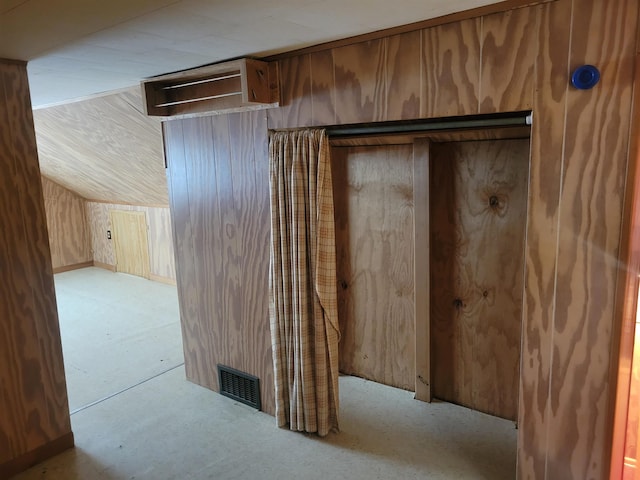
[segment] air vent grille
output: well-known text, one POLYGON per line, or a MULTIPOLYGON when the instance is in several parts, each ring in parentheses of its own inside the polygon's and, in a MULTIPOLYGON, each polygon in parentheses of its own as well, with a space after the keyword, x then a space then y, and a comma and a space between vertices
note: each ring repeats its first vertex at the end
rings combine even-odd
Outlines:
POLYGON ((220 393, 223 395, 248 405, 259 410, 261 409, 260 390, 258 378, 223 365, 218 365, 218 373, 220 389, 220 393))

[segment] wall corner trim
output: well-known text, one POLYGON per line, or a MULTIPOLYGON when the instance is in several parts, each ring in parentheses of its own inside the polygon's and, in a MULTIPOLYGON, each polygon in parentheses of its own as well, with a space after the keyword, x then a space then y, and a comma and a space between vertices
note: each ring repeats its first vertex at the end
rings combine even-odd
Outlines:
POLYGON ((28 469, 33 466, 47 459, 57 455, 75 446, 73 431, 68 433, 35 449, 21 455, 11 460, 0 465, 0 478, 9 478, 28 469))

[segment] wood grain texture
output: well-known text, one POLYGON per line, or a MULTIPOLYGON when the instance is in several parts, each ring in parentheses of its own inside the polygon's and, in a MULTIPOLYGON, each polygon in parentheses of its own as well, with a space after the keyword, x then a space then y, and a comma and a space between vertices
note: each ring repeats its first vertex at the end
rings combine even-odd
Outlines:
POLYGON ((447 15, 419 21, 414 23, 389 28, 306 47, 277 54, 267 57, 267 61, 274 61, 301 55, 338 48, 347 45, 385 38, 410 32, 427 29, 443 25, 457 23, 470 19, 474 19, 496 13, 500 13, 515 9, 551 2, 558 0, 505 0, 500 2, 492 3, 476 8, 457 12, 447 15))
POLYGON ((165 172, 163 161, 160 121, 143 114, 140 90, 136 88, 125 92, 34 111, 34 116, 41 167, 43 174, 57 183, 87 199, 111 202, 124 202, 136 205, 168 205, 168 198, 165 172))
POLYGON ((147 220, 144 212, 131 212, 115 210, 110 210, 109 214, 112 227, 112 237, 116 262, 116 271, 142 277, 148 279, 150 275, 150 269, 147 228, 147 220))
MULTIPOLYGON (((168 167, 167 173, 176 264, 176 273, 186 375, 187 379, 208 388, 213 388, 214 368, 213 364, 199 362, 202 352, 200 341, 204 336, 204 325, 199 308, 200 292, 203 286, 198 285, 195 272, 196 260, 194 256, 194 248, 189 207, 189 195, 186 170, 185 142, 183 125, 199 121, 198 120, 176 120, 163 123, 163 136, 168 167)), ((195 148, 192 143, 190 148, 195 148)))
MULTIPOLYGON (((611 353, 611 333, 619 319, 613 307, 620 226, 623 184, 627 155, 622 146, 629 133, 628 115, 631 102, 629 94, 634 83, 630 70, 637 30, 636 3, 626 0, 594 1, 561 0, 498 14, 493 5, 480 20, 460 19, 466 22, 481 22, 479 33, 481 50, 478 93, 474 102, 471 92, 473 66, 471 52, 465 64, 458 45, 476 29, 451 21, 437 44, 428 43, 430 29, 438 25, 423 25, 421 47, 424 69, 428 44, 438 53, 440 78, 422 74, 421 107, 434 91, 449 95, 456 89, 461 98, 443 102, 436 112, 422 111, 420 116, 440 115, 451 104, 465 113, 512 110, 533 107, 535 118, 531 134, 530 202, 527 223, 524 318, 519 422, 518 479, 605 478, 610 437, 607 427, 613 406, 603 399, 611 381, 608 358, 611 353), (602 81, 591 91, 581 93, 568 87, 571 70, 582 63, 595 63, 603 71, 602 81), (451 65, 459 71, 446 85, 446 54, 451 50, 451 65)), ((280 71, 283 96, 295 97, 298 104, 268 111, 269 128, 307 126, 320 104, 325 110, 317 120, 328 123, 331 113, 326 97, 335 97, 335 123, 387 120, 389 104, 389 38, 379 35, 288 56, 296 61, 280 71), (334 86, 315 88, 313 79, 327 67, 329 54, 333 57, 334 86)), ((188 229, 188 201, 181 201, 181 237, 188 229)), ((197 294, 199 286, 188 271, 184 281, 197 294)), ((171 148, 178 151, 195 147, 178 142, 171 148)), ((192 255, 177 248, 179 257, 192 255)))
POLYGON ((268 109, 269 128, 286 128, 312 125, 311 77, 310 62, 309 56, 301 56, 283 60, 278 62, 280 78, 285 78, 289 80, 285 85, 281 85, 280 98, 281 108, 268 109))
POLYGON ((430 189, 431 247, 431 336, 432 392, 435 397, 464 405, 481 411, 513 420, 517 418, 522 312, 524 246, 528 174, 529 140, 503 140, 496 141, 432 144, 430 155, 431 185, 430 189))
POLYGON ((611 421, 609 413, 609 367, 616 281, 619 267, 617 263, 629 142, 629 133, 638 11, 638 1, 619 0, 611 2, 583 2, 573 11, 570 68, 587 63, 601 66, 603 83, 586 93, 575 89, 568 90, 564 159, 564 171, 560 202, 556 301, 550 393, 551 418, 549 424, 547 478, 606 478, 608 468, 603 453, 610 448, 607 423, 611 421))
POLYGON ((17 63, 0 61, 0 163, 3 173, 0 177, 0 271, 0 374, 2 410, 0 417, 0 465, 4 465, 71 433, 51 261, 41 181, 29 95, 26 67, 17 63))
POLYGON ((311 89, 312 111, 312 124, 316 126, 327 125, 332 125, 336 123, 336 95, 334 69, 333 56, 331 50, 310 54, 311 89))
POLYGON ((628 475, 629 478, 636 478, 640 471, 640 433, 640 346, 640 321, 635 324, 634 344, 635 346, 632 359, 630 375, 631 379, 628 400, 629 409, 627 419, 624 452, 624 456, 625 468, 631 473, 632 471, 635 476, 628 475))
POLYGON ((92 261, 91 245, 88 230, 85 208, 85 201, 81 197, 50 180, 42 176, 43 193, 45 204, 49 241, 51 252, 53 269, 59 270, 60 268, 92 261))
POLYGON ((174 230, 185 357, 188 376, 194 382, 214 390, 218 389, 215 365, 221 363, 261 378, 262 409, 273 414, 275 407, 268 313, 269 213, 267 134, 267 112, 249 112, 169 122, 165 123, 165 138, 170 180, 171 206, 174 230))
POLYGON ((421 44, 422 32, 416 31, 390 37, 387 41, 386 91, 386 120, 396 120, 419 117, 422 96, 421 59, 421 44))
POLYGON ((340 370, 344 373, 356 375, 389 385, 413 391, 415 387, 414 266, 413 183, 413 150, 411 145, 366 147, 348 148, 333 161, 336 204, 336 241, 339 312, 341 333, 340 350, 340 370))
POLYGON ((536 35, 539 9, 531 8, 524 8, 487 16, 482 18, 482 31, 480 93, 480 113, 484 113, 525 110, 531 108, 534 90, 534 69, 537 47, 536 35))
POLYGON ((430 139, 417 139, 413 145, 413 161, 414 221, 414 280, 415 342, 415 399, 429 402, 432 400, 431 371, 430 298, 430 216, 429 212, 430 184, 430 139))
POLYGON ((175 281, 176 277, 171 218, 169 208, 115 204, 96 202, 86 202, 87 220, 93 255, 93 260, 101 264, 115 266, 116 261, 114 252, 113 241, 107 238, 107 231, 112 229, 109 213, 110 210, 119 210, 135 212, 144 212, 147 218, 148 226, 148 247, 150 259, 150 278, 160 277, 166 280, 175 281))
POLYGON ((15 475, 28 469, 35 465, 64 452, 64 451, 74 447, 74 436, 71 431, 54 440, 38 447, 12 459, 5 463, 0 463, 0 478, 11 478, 15 475))
POLYGON ((336 97, 336 120, 338 124, 380 121, 386 119, 387 91, 387 38, 368 42, 350 45, 333 50, 336 97))
MULTIPOLYGON (((637 86, 640 81, 640 30, 636 46, 634 91, 630 130, 631 134, 628 160, 627 181, 624 203, 619 260, 627 269, 619 269, 616 293, 614 318, 620 318, 621 322, 613 324, 610 372, 610 403, 615 406, 611 428, 612 442, 610 460, 610 478, 622 478, 625 460, 625 437, 628 430, 632 364, 634 353, 640 353, 640 348, 634 348, 634 334, 640 333, 637 324, 640 281, 640 122, 640 97, 637 93, 637 86)), ((635 404, 640 405, 640 397, 635 404)), ((640 460, 638 455, 635 461, 640 460)))
POLYGON ((518 444, 518 479, 546 479, 546 461, 550 407, 548 399, 551 364, 553 320, 554 322, 559 210, 559 202, 561 187, 566 93, 568 89, 569 31, 566 27, 571 21, 572 6, 570 1, 559 1, 540 7, 540 28, 537 34, 538 52, 536 63, 536 84, 546 86, 535 90, 533 109, 536 119, 532 124, 529 194, 525 259, 525 298, 523 316, 518 444))
POLYGON ((481 55, 480 42, 481 18, 477 18, 439 26, 428 29, 423 32, 422 57, 422 67, 423 83, 427 93, 421 97, 421 117, 439 117, 475 114, 479 112, 480 76, 480 59, 481 55))

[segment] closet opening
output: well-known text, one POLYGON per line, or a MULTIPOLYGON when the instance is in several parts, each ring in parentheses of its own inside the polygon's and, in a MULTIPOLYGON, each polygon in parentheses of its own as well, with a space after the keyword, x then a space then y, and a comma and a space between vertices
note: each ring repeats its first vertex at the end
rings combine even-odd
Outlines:
MULTIPOLYGON (((341 373, 414 392, 416 399, 446 401, 517 423, 520 376, 520 359, 524 282, 524 261, 529 173, 529 125, 524 114, 516 125, 441 128, 433 131, 407 131, 379 133, 371 127, 345 127, 343 137, 330 128, 335 214, 339 313, 341 333, 339 352, 341 373)), ((516 444, 512 451, 515 466, 516 444)))

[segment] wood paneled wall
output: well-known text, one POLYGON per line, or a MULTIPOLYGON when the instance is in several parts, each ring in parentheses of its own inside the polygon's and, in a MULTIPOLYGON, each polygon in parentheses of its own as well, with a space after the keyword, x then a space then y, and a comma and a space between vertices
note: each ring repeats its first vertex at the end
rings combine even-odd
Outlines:
POLYGON ((444 143, 432 143, 430 154, 430 215, 431 222, 430 267, 431 384, 433 396, 508 419, 517 420, 518 404, 523 291, 524 241, 526 222, 529 161, 529 139, 444 143))
POLYGON ((165 145, 168 162, 169 189, 175 242, 178 285, 187 378, 212 390, 218 390, 216 364, 223 364, 259 377, 263 410, 274 414, 273 372, 268 312, 268 282, 270 222, 268 149, 266 115, 263 111, 170 121, 164 124, 165 145))
POLYGON ((93 261, 85 208, 85 202, 83 198, 43 176, 42 183, 52 261, 54 272, 64 270, 70 267, 82 265, 93 261))
POLYGON ((87 222, 89 226, 90 238, 93 254, 93 259, 97 265, 112 267, 116 264, 113 241, 107 238, 107 231, 112 229, 108 212, 113 210, 145 212, 147 218, 151 280, 175 282, 176 278, 171 219, 169 208, 114 204, 94 202, 86 202, 87 222))
MULTIPOLYGON (((534 113, 525 258, 524 316, 520 391, 518 471, 519 479, 606 479, 611 411, 609 364, 612 327, 620 320, 614 314, 618 252, 628 150, 638 15, 637 0, 559 0, 552 2, 379 39, 285 58, 280 61, 281 107, 268 111, 268 128, 279 128, 533 109, 534 113), (587 62, 601 68, 602 80, 593 90, 579 91, 569 85, 571 70, 587 62)), ((267 319, 240 315, 230 307, 240 291, 245 293, 240 304, 266 315, 267 273, 244 277, 234 266, 242 264, 243 271, 266 272, 268 232, 261 208, 266 210, 266 124, 250 114, 173 122, 166 123, 168 155, 181 160, 169 168, 175 185, 172 202, 180 278, 183 321, 187 327, 188 369, 191 380, 215 387, 214 358, 230 358, 235 367, 247 366, 269 386, 269 354, 267 319), (251 255, 239 256, 238 235, 246 234, 252 227, 262 232, 252 238, 251 255), (211 175, 215 163, 218 193, 201 186, 192 192, 184 186, 204 182, 204 173, 211 175), (245 160, 226 163, 235 150, 247 151, 245 160), (213 198, 229 195, 238 202, 214 204, 213 198), (240 176, 250 164, 259 169, 246 177, 240 176), (195 203, 187 204, 188 191, 195 203), (250 203, 258 197, 265 203, 250 203), (210 229, 223 223, 225 229, 210 229), (217 288, 209 291, 215 279, 217 288)))
POLYGON ((415 390, 414 272, 413 146, 409 144, 374 147, 344 147, 332 149, 335 206, 338 300, 341 335, 339 350, 340 371, 411 391, 415 390))
POLYGON ((25 64, 0 60, 0 204, 0 386, 0 478, 6 478, 32 464, 73 445, 63 363, 46 219, 25 64))

